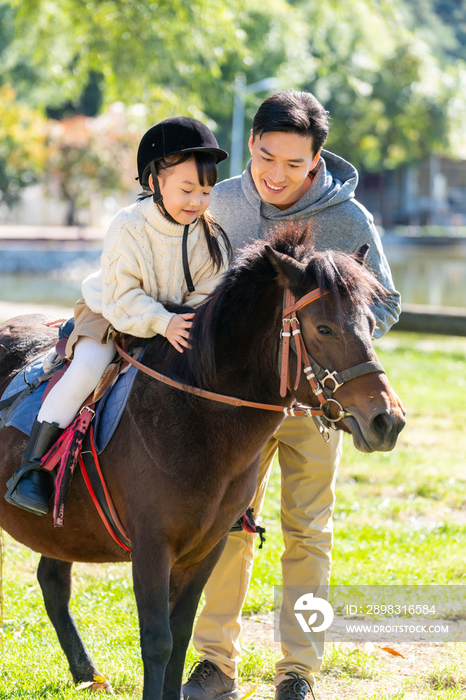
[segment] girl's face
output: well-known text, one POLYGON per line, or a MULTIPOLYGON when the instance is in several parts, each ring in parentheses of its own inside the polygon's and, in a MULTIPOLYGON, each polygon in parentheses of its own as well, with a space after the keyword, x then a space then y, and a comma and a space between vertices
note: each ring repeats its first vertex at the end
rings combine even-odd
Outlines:
MULTIPOLYGON (((190 224, 204 213, 209 205, 212 186, 200 186, 196 163, 193 157, 188 160, 161 172, 158 178, 160 190, 165 208, 174 220, 183 225, 190 224)), ((149 186, 153 189, 152 175, 149 179, 149 186)))

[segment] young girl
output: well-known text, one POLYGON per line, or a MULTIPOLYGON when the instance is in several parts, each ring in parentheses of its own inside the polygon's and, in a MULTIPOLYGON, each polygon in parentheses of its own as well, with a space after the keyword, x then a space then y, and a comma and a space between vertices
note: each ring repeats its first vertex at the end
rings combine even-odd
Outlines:
POLYGON ((217 177, 217 164, 228 156, 205 125, 191 118, 180 117, 163 120, 148 130, 140 142, 137 158, 139 179, 145 193, 137 203, 119 212, 112 222, 105 238, 100 270, 83 281, 82 290, 84 299, 78 302, 75 309, 75 327, 66 345, 67 358, 73 360, 67 371, 46 397, 35 422, 20 466, 10 480, 6 500, 12 504, 39 515, 46 515, 54 481, 49 473, 40 468, 40 460, 75 417, 81 405, 96 387, 104 371, 115 355, 114 338, 119 331, 138 337, 151 337, 160 333, 181 353, 187 347, 193 313, 175 314, 166 310, 163 303, 172 302, 197 307, 220 281, 231 254, 231 247, 226 235, 206 212, 217 177))

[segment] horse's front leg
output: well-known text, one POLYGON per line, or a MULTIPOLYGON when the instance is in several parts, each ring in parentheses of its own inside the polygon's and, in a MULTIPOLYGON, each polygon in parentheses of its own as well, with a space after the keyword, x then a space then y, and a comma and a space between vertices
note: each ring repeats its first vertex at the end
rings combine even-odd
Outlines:
POLYGON ((200 564, 187 570, 173 566, 170 584, 170 596, 172 608, 170 616, 170 624, 173 642, 173 649, 165 671, 165 680, 163 694, 163 700, 180 700, 183 672, 187 648, 192 634, 193 624, 199 601, 204 587, 222 551, 226 541, 226 536, 209 553, 200 564))
POLYGON ((135 542, 132 536, 133 546, 132 558, 133 568, 133 583, 139 618, 141 650, 144 672, 143 700, 161 700, 162 696, 165 673, 165 669, 172 650, 172 638, 169 619, 169 595, 170 561, 168 543, 157 540, 151 539, 146 528, 145 534, 140 532, 141 543, 135 542))
MULTIPOLYGON (((84 681, 93 681, 98 684, 102 683, 102 675, 97 669, 85 647, 69 608, 71 589, 71 579, 72 563, 53 559, 42 556, 40 560, 37 575, 42 590, 46 610, 58 637, 61 646, 67 658, 72 675, 75 682, 84 681)), ((110 683, 105 682, 105 689, 111 690, 110 683)))

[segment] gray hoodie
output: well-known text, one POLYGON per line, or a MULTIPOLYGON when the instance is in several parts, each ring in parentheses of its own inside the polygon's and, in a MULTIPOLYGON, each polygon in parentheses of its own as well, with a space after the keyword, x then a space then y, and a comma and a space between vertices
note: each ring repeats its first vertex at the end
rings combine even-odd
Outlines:
POLYGON ((317 250, 338 249, 352 254, 367 242, 371 245, 366 259, 367 264, 390 294, 383 303, 377 303, 372 309, 378 323, 373 336, 380 337, 398 320, 400 309, 400 295, 394 288, 390 270, 382 248, 380 238, 370 214, 353 196, 358 180, 358 173, 352 165, 333 153, 323 150, 322 155, 314 172, 315 176, 309 188, 297 202, 285 210, 281 210, 260 198, 252 177, 249 162, 243 174, 220 183, 213 189, 209 211, 226 232, 236 250, 255 239, 264 238, 265 234, 277 224, 289 221, 311 221, 315 233, 314 245, 317 250))

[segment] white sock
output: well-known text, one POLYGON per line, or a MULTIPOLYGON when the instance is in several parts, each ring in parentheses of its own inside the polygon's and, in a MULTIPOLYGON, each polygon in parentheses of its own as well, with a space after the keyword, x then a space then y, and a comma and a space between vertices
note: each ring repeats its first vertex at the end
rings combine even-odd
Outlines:
POLYGON ((115 343, 111 341, 105 345, 90 337, 81 337, 75 345, 74 356, 70 366, 63 376, 51 390, 44 401, 38 415, 38 422, 45 421, 49 423, 56 422, 62 428, 68 427, 74 419, 78 410, 82 404, 95 388, 100 380, 104 371, 115 355, 115 343))

